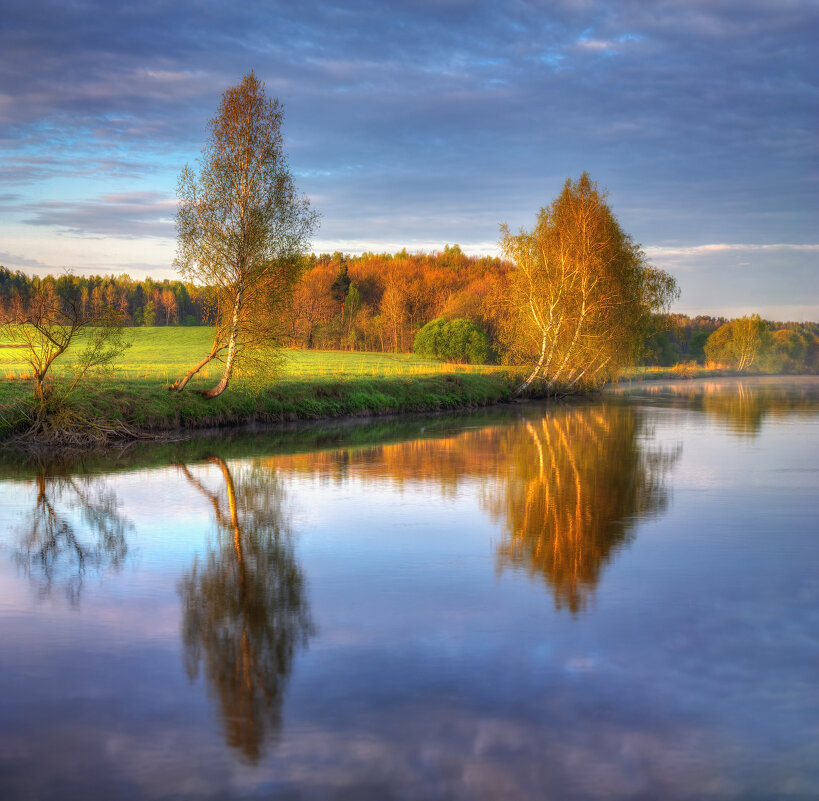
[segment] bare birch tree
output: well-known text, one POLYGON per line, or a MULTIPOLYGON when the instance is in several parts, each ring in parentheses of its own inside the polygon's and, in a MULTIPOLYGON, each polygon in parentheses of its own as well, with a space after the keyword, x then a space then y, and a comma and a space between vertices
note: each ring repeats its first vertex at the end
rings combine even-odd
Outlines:
POLYGON ((67 429, 79 425, 102 434, 103 426, 97 421, 88 420, 69 411, 65 401, 92 376, 102 373, 130 344, 123 328, 123 317, 114 307, 95 309, 83 303, 82 294, 77 284, 68 275, 56 281, 47 279, 39 283, 25 304, 18 298, 0 322, 0 333, 24 349, 24 358, 30 368, 35 402, 27 436, 32 437, 43 435, 48 428, 67 435, 67 429), (74 351, 70 365, 59 378, 54 375, 54 365, 70 348, 74 351))
POLYGON ((513 235, 505 225, 501 227, 501 246, 504 253, 515 265, 499 309, 499 335, 514 361, 534 361, 534 367, 518 391, 523 391, 536 379, 544 380, 551 392, 568 392, 598 386, 635 358, 651 313, 664 307, 676 296, 676 281, 669 275, 648 265, 640 248, 621 229, 606 202, 606 196, 585 172, 576 183, 568 179, 560 196, 549 206, 540 210, 534 229, 513 235))
POLYGON ((218 397, 229 384, 239 355, 252 353, 274 343, 299 267, 300 259, 318 222, 318 215, 310 210, 308 199, 298 194, 284 154, 281 127, 284 111, 278 100, 265 97, 264 86, 251 71, 238 85, 225 91, 215 117, 209 123, 209 133, 197 172, 187 165, 180 175, 177 193, 180 202, 176 219, 178 247, 176 265, 185 277, 210 287, 214 292, 215 336, 210 352, 171 388, 181 390, 195 374, 214 359, 225 361, 222 377, 216 385, 203 393, 206 398, 218 397))

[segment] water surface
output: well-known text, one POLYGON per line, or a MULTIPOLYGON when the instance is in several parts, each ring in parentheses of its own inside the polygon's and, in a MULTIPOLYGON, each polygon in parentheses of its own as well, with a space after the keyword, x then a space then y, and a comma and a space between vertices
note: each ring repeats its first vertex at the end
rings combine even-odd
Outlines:
POLYGON ((124 452, 60 464, 6 460, 0 472, 0 798, 385 798, 405 799, 816 798, 819 793, 819 381, 804 379, 641 385, 593 403, 554 406, 527 404, 469 415, 264 432, 124 452))

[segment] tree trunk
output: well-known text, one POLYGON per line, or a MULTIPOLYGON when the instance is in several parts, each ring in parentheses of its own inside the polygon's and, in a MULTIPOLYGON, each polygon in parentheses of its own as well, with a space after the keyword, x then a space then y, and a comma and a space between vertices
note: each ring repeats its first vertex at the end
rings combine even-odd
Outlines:
POLYGON ((537 376, 542 367, 545 360, 547 340, 547 334, 544 332, 542 339, 541 351, 539 359, 533 371, 523 383, 515 390, 514 395, 519 395, 528 388, 537 376))
POLYGON ((217 397, 226 389, 230 380, 235 360, 239 324, 243 295, 243 288, 241 284, 237 292, 231 326, 231 331, 228 346, 228 351, 224 371, 221 379, 218 384, 209 390, 202 392, 203 397, 210 399, 217 397))
POLYGON ((214 359, 221 349, 217 331, 217 335, 214 340, 210 353, 199 363, 195 366, 182 378, 174 382, 169 388, 170 391, 182 391, 190 380, 203 368, 214 359))

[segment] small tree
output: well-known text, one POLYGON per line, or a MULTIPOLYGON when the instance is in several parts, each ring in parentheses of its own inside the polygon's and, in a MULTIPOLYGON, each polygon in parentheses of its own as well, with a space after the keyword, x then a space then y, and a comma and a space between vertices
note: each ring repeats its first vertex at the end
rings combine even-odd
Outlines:
POLYGON ((216 333, 209 354, 171 387, 180 391, 197 372, 214 359, 224 359, 224 370, 220 381, 203 395, 209 398, 219 396, 229 384, 238 356, 263 353, 282 333, 282 316, 289 307, 290 296, 301 266, 301 257, 319 220, 305 197, 298 195, 284 154, 281 127, 284 112, 277 99, 267 99, 262 85, 252 71, 236 86, 224 92, 217 114, 210 122, 208 139, 204 148, 198 173, 188 166, 181 173, 177 192, 180 203, 177 214, 177 266, 184 276, 207 286, 212 291, 216 333))
POLYGON ((73 280, 44 280, 33 289, 27 303, 18 300, 4 318, 2 329, 6 338, 23 346, 26 360, 31 369, 35 402, 35 412, 29 434, 36 435, 48 426, 49 419, 65 409, 65 401, 87 378, 108 366, 128 345, 123 327, 123 318, 116 309, 103 307, 98 310, 91 305, 82 303, 81 291, 73 280), (63 380, 57 380, 53 370, 54 364, 72 345, 81 348, 76 351, 71 370, 63 380))
POLYGON ((549 391, 569 391, 597 386, 638 357, 652 313, 663 310, 678 293, 673 277, 648 265, 640 248, 623 232, 606 202, 606 196, 585 172, 576 183, 568 179, 559 197, 549 206, 540 210, 534 229, 513 236, 505 225, 501 227, 503 253, 515 264, 499 305, 498 333, 510 360, 522 363, 534 360, 534 367, 518 391, 526 389, 535 379, 545 380, 549 391))

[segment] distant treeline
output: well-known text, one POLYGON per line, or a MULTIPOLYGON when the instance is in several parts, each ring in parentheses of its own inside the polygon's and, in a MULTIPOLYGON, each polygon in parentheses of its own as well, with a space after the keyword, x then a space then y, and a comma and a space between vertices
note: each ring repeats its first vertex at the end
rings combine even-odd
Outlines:
MULTIPOLYGON (((352 349, 403 352, 412 351, 414 334, 426 323, 438 317, 465 318, 480 325, 492 338, 494 331, 491 301, 502 289, 510 265, 496 258, 466 256, 457 245, 432 254, 367 254, 346 257, 340 253, 307 256, 304 271, 294 290, 290 315, 282 323, 284 344, 294 347, 324 349, 352 349)), ((0 316, 17 303, 27 304, 33 291, 44 282, 55 282, 57 290, 71 287, 79 293, 81 302, 93 310, 116 309, 130 326, 199 325, 212 323, 212 308, 206 289, 180 280, 155 281, 149 278, 139 281, 126 276, 89 276, 32 277, 0 267, 0 316)))
POLYGON ((819 324, 812 322, 786 322, 761 320, 756 316, 732 320, 722 317, 698 316, 691 318, 681 313, 656 317, 655 331, 647 340, 644 353, 645 364, 655 366, 671 366, 687 362, 702 364, 713 362, 742 369, 752 369, 763 372, 819 372, 819 324), (750 364, 744 363, 737 348, 738 332, 744 328, 747 338, 749 325, 751 330, 751 348, 753 356, 750 364))
MULTIPOLYGON (((468 320, 486 332, 491 353, 497 358, 496 322, 499 298, 503 295, 512 265, 498 258, 466 256, 456 244, 440 252, 424 254, 395 253, 348 256, 338 253, 307 256, 302 276, 294 288, 290 313, 281 322, 282 344, 297 348, 411 352, 416 333, 426 324, 438 318, 468 320)), ((117 310, 129 326, 211 325, 213 308, 206 289, 189 282, 174 280, 131 279, 128 275, 32 277, 0 267, 0 320, 17 304, 26 305, 33 292, 45 282, 53 282, 58 291, 71 288, 92 311, 117 310)), ((656 317, 655 329, 645 343, 645 364, 667 366, 687 362, 705 363, 708 338, 724 329, 712 342, 711 353, 728 353, 730 349, 715 350, 714 342, 725 338, 728 318, 673 314, 656 317)), ((819 324, 765 321, 754 369, 791 372, 819 372, 819 324)))

